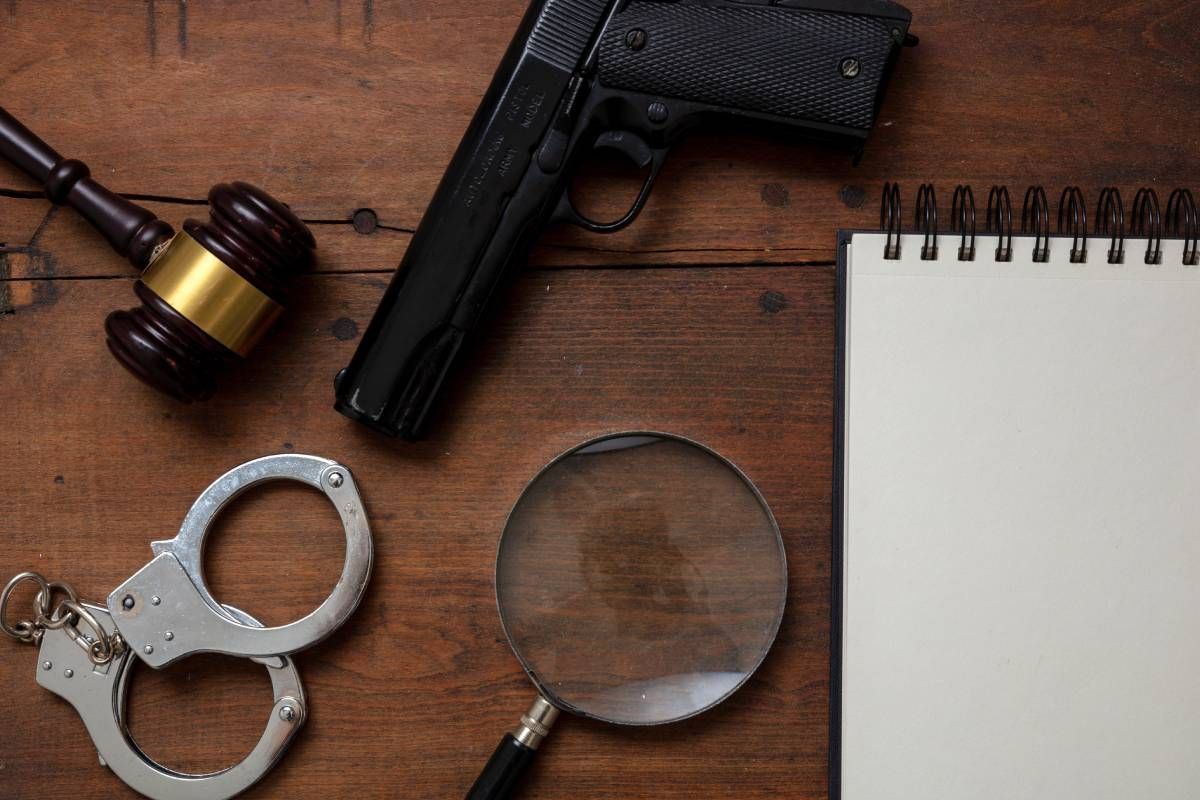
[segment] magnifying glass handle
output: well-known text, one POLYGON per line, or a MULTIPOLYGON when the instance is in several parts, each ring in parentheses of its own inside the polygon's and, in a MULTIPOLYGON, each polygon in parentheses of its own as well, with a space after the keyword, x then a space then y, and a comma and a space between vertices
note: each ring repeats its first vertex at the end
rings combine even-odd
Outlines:
POLYGON ((466 796, 466 800, 505 800, 513 796, 516 788, 543 740, 548 734, 559 714, 559 710, 539 695, 514 731, 505 735, 466 796))
POLYGON ((465 800, 504 800, 513 796, 514 790, 528 766, 533 760, 536 750, 520 743, 513 734, 508 733, 504 737, 467 795, 465 800))

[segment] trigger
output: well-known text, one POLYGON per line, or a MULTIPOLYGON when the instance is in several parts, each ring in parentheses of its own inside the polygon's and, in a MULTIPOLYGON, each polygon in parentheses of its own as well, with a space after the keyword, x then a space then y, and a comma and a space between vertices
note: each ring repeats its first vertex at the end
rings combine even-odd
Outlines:
POLYGON ((624 131, 607 131, 599 136, 593 144, 593 150, 612 150, 622 154, 640 168, 649 167, 653 161, 653 152, 648 144, 637 135, 624 131))

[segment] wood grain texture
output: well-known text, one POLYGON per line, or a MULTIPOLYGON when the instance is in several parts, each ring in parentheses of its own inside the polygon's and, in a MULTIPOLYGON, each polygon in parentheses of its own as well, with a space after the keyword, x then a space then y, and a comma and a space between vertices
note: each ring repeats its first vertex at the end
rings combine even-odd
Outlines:
MULTIPOLYGON (((317 276, 301 286, 300 308, 235 385, 207 406, 182 408, 138 385, 109 358, 93 326, 129 289, 128 280, 14 282, 14 294, 42 298, 1 319, 0 399, 11 423, 0 429, 6 492, 0 574, 31 568, 71 581, 85 597, 99 599, 149 559, 149 541, 172 535, 196 494, 224 470, 258 455, 295 449, 341 459, 356 471, 377 537, 377 568, 365 604, 342 632, 297 660, 312 703, 312 719, 284 763, 252 797, 453 797, 463 794, 498 738, 522 713, 533 691, 503 639, 491 583, 495 549, 505 516, 525 484, 550 457, 597 433, 636 428, 663 429, 699 438, 736 462, 757 482, 781 522, 790 559, 790 604, 778 647, 752 682, 724 706, 692 722, 657 730, 617 731, 574 719, 563 722, 543 755, 530 797, 629 796, 653 787, 658 797, 734 797, 787 790, 820 797, 824 783, 833 350, 833 275, 829 268, 672 270, 571 270, 530 272, 516 289, 513 307, 475 357, 471 378, 454 389, 454 417, 438 424, 433 440, 414 446, 384 440, 331 412, 331 370, 348 359, 355 342, 346 332, 369 316, 382 286, 380 276, 317 276), (786 307, 771 313, 761 302, 768 291, 786 298, 786 307)), ((263 491, 233 508, 206 559, 217 596, 277 624, 305 613, 329 591, 340 570, 341 534, 322 498, 292 487, 263 491)), ((133 729, 155 756, 188 769, 213 768, 250 747, 269 705, 264 677, 242 665, 225 674, 222 659, 205 659, 155 676, 142 669, 134 692, 133 729)), ((0 699, 16 723, 0 752, 8 796, 123 797, 119 783, 98 766, 71 709, 35 687, 35 651, 5 642, 0 663, 0 699), (64 734, 80 746, 54 747, 64 734)))
MULTIPOLYGON (((0 101, 66 154, 83 157, 114 190, 140 197, 168 221, 204 214, 199 204, 213 183, 236 178, 261 183, 315 225, 321 261, 280 330, 211 405, 182 408, 138 385, 105 352, 102 318, 131 301, 129 268, 74 216, 30 195, 30 183, 0 163, 0 577, 33 567, 97 600, 149 559, 149 541, 172 535, 192 500, 221 472, 256 455, 293 450, 339 458, 355 470, 377 533, 377 573, 362 609, 336 637, 297 658, 313 715, 286 759, 249 797, 458 797, 532 696, 497 619, 491 572, 501 523, 525 483, 553 455, 595 434, 629 428, 659 428, 700 439, 738 463, 761 488, 781 524, 789 557, 790 601, 777 646, 755 678, 725 705, 693 721, 660 729, 622 730, 573 719, 563 720, 532 774, 529 798, 824 797, 826 776, 834 337, 834 273, 834 230, 875 225, 880 184, 938 182, 946 206, 954 183, 1081 184, 1092 197, 1102 185, 1200 188, 1196 2, 910 1, 922 47, 906 53, 861 166, 822 150, 753 138, 695 138, 678 149, 641 221, 613 238, 552 230, 451 397, 452 414, 419 446, 385 441, 331 412, 333 373, 346 363, 513 31, 525 0, 130 1, 0 1, 0 101), (378 223, 353 225, 354 212, 368 207, 378 223)), ((217 596, 275 623, 304 614, 329 591, 340 569, 341 537, 325 500, 298 488, 264 488, 227 513, 206 562, 217 596)), ((135 677, 131 721, 135 735, 154 756, 186 770, 216 769, 248 751, 269 706, 265 674, 243 662, 206 657, 135 677)), ((0 696, 9 724, 0 752, 0 795, 6 798, 132 796, 99 764, 72 709, 36 687, 34 650, 0 641, 0 696)), ((617 189, 596 181, 583 187, 612 202, 617 189)))
MULTIPOLYGON (((116 191, 199 202, 212 184, 233 178, 255 182, 293 206, 304 219, 330 222, 319 229, 324 269, 391 269, 399 259, 516 26, 525 0, 409 0, 390 2, 357 0, 136 2, 6 0, 0 11, 0 99, 63 153, 83 158, 116 191), (374 209, 385 235, 347 236, 353 212, 374 209)), ((1195 184, 1197 72, 1193 33, 1200 28, 1200 3, 1171 0, 944 2, 909 2, 922 46, 905 52, 862 165, 817 147, 756 139, 695 137, 673 155, 641 220, 624 233, 601 238, 566 228, 549 233, 534 259, 537 265, 785 263, 828 259, 832 229, 875 225, 879 186, 888 179, 914 185, 935 178, 948 191, 958 182, 1012 184, 1014 191, 1035 179, 1055 188, 1076 183, 1095 193, 1102 186, 1195 184)), ((125 267, 101 250, 86 251, 57 226, 78 226, 62 214, 42 236, 60 275, 125 275, 125 267)), ((0 197, 0 243, 25 244, 31 235, 29 200, 0 197)), ((0 189, 32 190, 28 182, 0 164, 0 189)), ((165 215, 174 222, 190 212, 182 206, 165 215)))

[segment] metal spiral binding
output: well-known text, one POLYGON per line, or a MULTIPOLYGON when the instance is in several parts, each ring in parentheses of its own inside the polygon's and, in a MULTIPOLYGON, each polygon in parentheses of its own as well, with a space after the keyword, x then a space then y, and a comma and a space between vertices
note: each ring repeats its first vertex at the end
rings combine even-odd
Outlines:
POLYGON ((902 213, 902 203, 899 184, 886 183, 884 187, 881 208, 881 230, 886 232, 887 238, 885 245, 884 256, 885 260, 898 260, 901 255, 902 213))
POLYGON ((1143 188, 1138 190, 1133 203, 1132 215, 1131 236, 1148 238, 1145 263, 1149 265, 1157 265, 1162 263, 1162 246, 1163 222, 1157 193, 1152 188, 1143 188))
POLYGON ((1060 199, 1058 219, 1058 234, 1063 235, 1070 235, 1072 239, 1070 258, 1071 263, 1087 263, 1087 244, 1088 228, 1086 202, 1081 188, 1072 186, 1065 189, 1060 199))
POLYGON ((956 187, 952 202, 951 227, 952 231, 962 234, 958 255, 959 261, 974 261, 976 252, 976 210, 973 192, 969 185, 960 185, 956 187), (970 231, 968 245, 968 223, 970 231))
POLYGON ((1050 233, 1049 224, 1049 207, 1044 187, 1034 186, 1027 190, 1023 203, 1021 222, 1021 234, 1033 234, 1035 238, 1032 261, 1036 263, 1045 263, 1049 261, 1049 237, 1050 233))
POLYGON ((1013 236, 1013 216, 1011 200, 1007 187, 994 185, 989 192, 986 225, 988 233, 997 235, 998 241, 995 257, 996 261, 1002 263, 1011 262, 1013 254, 1012 244, 1013 236))
POLYGON ((1182 239, 1184 243, 1183 262, 1185 266, 1200 266, 1200 215, 1192 191, 1185 189, 1177 189, 1169 197, 1166 214, 1166 231, 1168 235, 1182 239))
POLYGON ((938 211, 935 190, 933 184, 922 184, 918 192, 916 206, 916 228, 924 233, 924 238, 921 254, 921 260, 938 260, 938 211))
MULTIPOLYGON (((1164 212, 1155 189, 1147 187, 1139 189, 1127 215, 1120 189, 1110 186, 1102 189, 1096 206, 1094 227, 1089 231, 1087 196, 1079 186, 1066 187, 1058 205, 1056 237, 1071 240, 1070 262, 1088 263, 1089 236, 1108 239, 1108 264, 1125 264, 1127 238, 1146 238, 1145 264, 1162 265, 1164 256, 1163 238, 1179 239, 1183 242, 1182 265, 1200 267, 1200 205, 1192 191, 1182 188, 1171 192, 1164 212)), ((1021 234, 1034 237, 1033 262, 1050 262, 1051 230, 1051 210, 1044 187, 1032 186, 1025 192, 1021 215, 1021 234)), ((1013 261, 1014 215, 1008 187, 994 184, 989 191, 985 222, 986 234, 997 237, 996 263, 1013 261)), ((955 188, 951 212, 950 230, 959 236, 958 261, 974 261, 977 257, 977 215, 973 189, 962 183, 955 188)), ((914 232, 924 236, 921 260, 938 259, 939 215, 934 184, 922 184, 917 194, 914 232)), ((885 259, 899 260, 904 230, 900 185, 888 182, 884 187, 880 227, 886 234, 885 259)))
POLYGON ((1108 252, 1108 264, 1123 264, 1125 257, 1125 238, 1126 224, 1124 207, 1119 189, 1115 187, 1106 187, 1101 192, 1097 207, 1095 234, 1110 237, 1110 246, 1108 252))

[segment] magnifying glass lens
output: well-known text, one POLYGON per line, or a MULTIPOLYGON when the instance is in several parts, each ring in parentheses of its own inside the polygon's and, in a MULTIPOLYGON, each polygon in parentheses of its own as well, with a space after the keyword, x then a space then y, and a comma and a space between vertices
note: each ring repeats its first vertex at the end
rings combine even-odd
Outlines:
POLYGON ((731 463, 697 444, 664 435, 624 435, 591 443, 558 459, 530 485, 510 515, 497 556, 497 594, 503 624, 514 650, 545 697, 562 709, 619 724, 642 725, 670 722, 697 714, 723 700, 745 682, 765 657, 779 628, 788 588, 784 553, 776 521, 758 492, 731 463))

